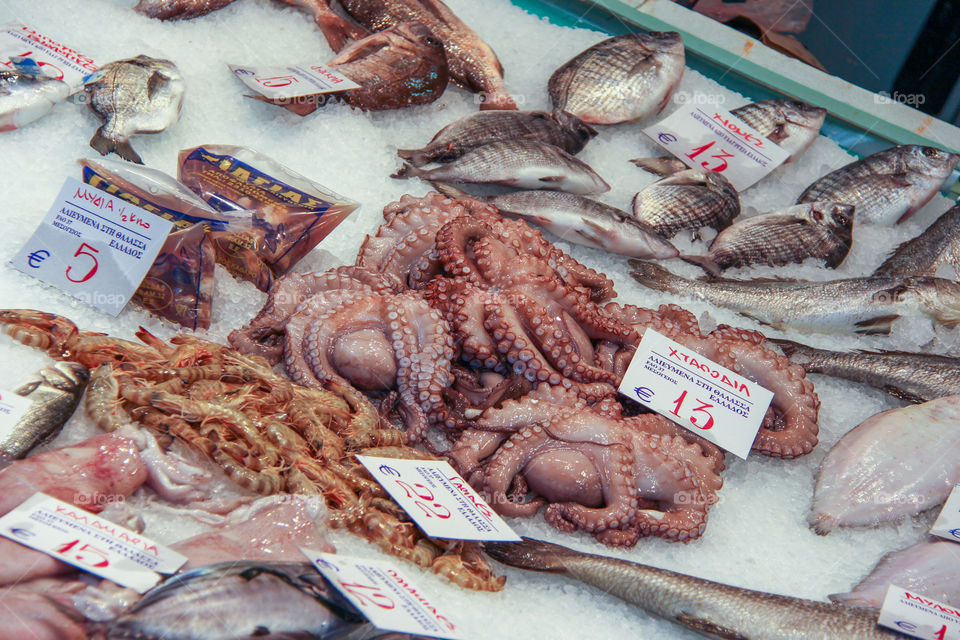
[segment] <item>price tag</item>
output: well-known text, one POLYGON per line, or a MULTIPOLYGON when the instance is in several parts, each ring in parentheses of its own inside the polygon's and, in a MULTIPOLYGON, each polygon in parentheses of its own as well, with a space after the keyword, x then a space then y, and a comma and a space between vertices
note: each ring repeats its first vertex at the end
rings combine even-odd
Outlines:
POLYGON ((912 637, 927 640, 960 640, 960 608, 929 599, 891 584, 888 590, 881 609, 878 624, 912 637))
POLYGON ((955 486, 931 530, 931 534, 960 543, 960 484, 955 486))
POLYGON ((48 76, 62 80, 70 86, 72 91, 78 91, 83 85, 84 79, 99 69, 93 59, 67 46, 62 44, 31 28, 18 23, 10 23, 0 28, 0 68, 13 68, 8 58, 21 56, 33 58, 48 76))
POLYGON ((228 65, 231 70, 246 86, 270 99, 291 99, 311 95, 336 92, 360 88, 358 84, 331 68, 318 64, 305 64, 301 65, 261 67, 254 68, 228 65))
POLYGON ((300 548, 301 550, 320 572, 377 627, 383 630, 457 640, 465 637, 448 614, 406 576, 387 564, 300 548))
POLYGON ((644 133, 691 168, 709 170, 723 174, 737 190, 741 191, 754 184, 787 160, 790 154, 725 109, 691 104, 683 107, 659 122, 645 129, 644 133))
POLYGON ((772 392, 648 328, 618 388, 620 393, 644 405, 739 457, 746 459, 773 396, 772 392))
POLYGON ((57 287, 78 299, 114 316, 118 314, 139 286, 161 249, 173 225, 168 221, 98 189, 84 184, 73 178, 68 178, 56 201, 39 227, 11 262, 16 269, 57 287))
POLYGON ((404 509, 427 536, 450 539, 517 542, 521 540, 456 471, 446 461, 430 461, 387 458, 357 455, 357 458, 400 506, 404 509))
POLYGON ((91 573, 142 593, 154 586, 161 578, 160 574, 173 574, 186 562, 187 558, 132 531, 73 505, 38 492, 0 519, 0 535, 91 573))
POLYGON ((0 389, 0 442, 8 437, 16 426, 19 421, 31 406, 31 400, 19 395, 12 391, 0 389))

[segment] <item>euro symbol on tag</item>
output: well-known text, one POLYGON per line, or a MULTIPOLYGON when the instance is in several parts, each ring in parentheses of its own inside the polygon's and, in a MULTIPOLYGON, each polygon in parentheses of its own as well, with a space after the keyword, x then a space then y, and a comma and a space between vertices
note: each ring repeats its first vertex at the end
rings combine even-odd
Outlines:
POLYGON ((647 387, 636 387, 634 390, 636 395, 641 402, 650 402, 655 394, 653 390, 647 387))
POLYGON ((28 255, 27 261, 30 267, 34 268, 38 268, 45 259, 50 256, 49 252, 45 250, 38 250, 28 255))
POLYGON ((954 529, 949 532, 953 537, 959 540, 960 540, 960 528, 956 529, 954 529))
POLYGON ((11 534, 18 538, 23 539, 28 539, 36 534, 36 533, 28 529, 18 528, 11 528, 10 530, 11 534))
POLYGON ((665 145, 677 141, 677 137, 672 134, 668 133, 661 133, 657 136, 660 143, 665 145))

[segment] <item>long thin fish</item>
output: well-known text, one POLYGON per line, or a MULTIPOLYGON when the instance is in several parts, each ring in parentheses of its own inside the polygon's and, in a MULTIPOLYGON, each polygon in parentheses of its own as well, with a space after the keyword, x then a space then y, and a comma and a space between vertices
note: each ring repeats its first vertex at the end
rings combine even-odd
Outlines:
POLYGON ((648 612, 708 637, 735 640, 869 640, 899 636, 876 625, 876 614, 867 610, 751 590, 723 584, 667 570, 613 558, 584 553, 546 542, 525 538, 519 543, 485 543, 485 551, 495 559, 512 567, 562 574, 613 595, 648 612))
POLYGON ((954 279, 960 280, 960 205, 955 205, 943 214, 919 236, 900 245, 890 257, 875 271, 873 275, 898 275, 935 276, 942 265, 948 265, 954 268, 954 279))
POLYGON ((862 383, 878 388, 906 401, 917 403, 948 395, 960 394, 960 359, 938 355, 889 351, 874 352, 864 351, 842 352, 819 349, 788 340, 778 339, 767 339, 779 346, 790 361, 801 366, 809 373, 822 374, 862 383))
POLYGON ((928 317, 935 323, 951 328, 960 322, 960 284, 939 278, 887 277, 865 277, 821 282, 790 280, 737 280, 727 279, 691 280, 676 275, 657 264, 631 259, 632 276, 643 285, 656 290, 701 300, 736 311, 759 322, 778 328, 827 333, 852 331, 865 334, 888 334, 895 320, 904 317, 928 317))
POLYGON ((635 219, 651 228, 660 235, 670 238, 682 229, 697 230, 703 227, 710 227, 721 230, 730 225, 741 209, 738 193, 725 177, 715 172, 690 169, 674 174, 649 185, 635 195, 633 202, 633 211, 635 219))

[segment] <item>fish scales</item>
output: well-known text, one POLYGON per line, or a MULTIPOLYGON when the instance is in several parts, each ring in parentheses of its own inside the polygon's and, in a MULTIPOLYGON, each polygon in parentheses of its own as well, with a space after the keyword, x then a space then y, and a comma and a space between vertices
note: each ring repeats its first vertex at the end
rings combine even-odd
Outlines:
POLYGON ((874 275, 902 275, 935 276, 942 265, 948 265, 954 268, 954 279, 960 279, 960 205, 955 205, 942 215, 921 234, 915 238, 900 245, 874 273, 874 275))
POLYGON ((789 162, 808 148, 815 141, 824 122, 827 113, 825 109, 797 101, 784 99, 772 99, 747 104, 730 112, 756 130, 762 135, 790 153, 789 162))
POLYGON ((740 202, 738 193, 726 178, 714 172, 689 169, 671 175, 649 185, 635 195, 633 202, 633 211, 635 219, 665 237, 670 238, 682 229, 696 230, 704 227, 711 227, 722 231, 740 214, 740 202))

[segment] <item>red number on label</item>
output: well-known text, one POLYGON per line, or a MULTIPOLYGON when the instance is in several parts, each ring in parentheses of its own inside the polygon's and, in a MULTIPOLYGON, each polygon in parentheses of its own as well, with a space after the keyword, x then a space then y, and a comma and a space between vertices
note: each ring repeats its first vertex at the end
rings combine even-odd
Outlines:
POLYGON ((340 583, 344 590, 355 596, 359 600, 360 604, 365 606, 369 604, 387 610, 395 608, 395 603, 376 586, 353 583, 340 583), (367 590, 371 593, 365 593, 360 590, 367 590))
MULTIPOLYGON (((709 156, 719 161, 716 166, 711 167, 709 161, 702 161, 700 164, 706 169, 716 172, 722 172, 729 166, 725 158, 732 158, 734 155, 720 148, 719 153, 709 156)), ((705 145, 692 149, 690 154, 685 155, 692 160, 714 145, 717 141, 713 141, 705 145)))
MULTIPOLYGON (((713 427, 714 421, 714 417, 706 410, 715 406, 698 399, 694 400, 700 405, 693 410, 693 413, 701 412, 707 416, 707 420, 703 425, 699 424, 697 417, 694 415, 689 416, 689 422, 701 430, 707 430, 713 427)), ((670 413, 678 417, 681 417, 679 413, 687 395, 687 391, 683 391, 679 397, 673 402, 674 408, 670 413)))
POLYGON ((679 411, 685 398, 687 394, 687 391, 683 391, 683 392, 674 403, 674 410, 670 413, 680 418, 679 411))
POLYGON ((686 156, 691 159, 695 159, 699 155, 714 145, 715 141, 709 143, 700 147, 694 148, 691 153, 686 156))
MULTIPOLYGON (((106 568, 109 564, 107 553, 88 544, 85 544, 77 550, 73 557, 75 561, 97 568, 106 568)), ((65 554, 76 546, 80 540, 75 540, 56 549, 56 553, 65 554)))
POLYGON ((396 483, 403 488, 409 498, 417 497, 426 500, 434 500, 434 494, 428 488, 423 485, 418 483, 412 486, 405 482, 397 480, 396 483), (420 488, 422 492, 414 489, 414 487, 420 488))
POLYGON ((299 81, 295 76, 289 75, 291 76, 281 76, 262 78, 257 78, 257 81, 267 87, 275 88, 279 87, 288 86, 299 81))
POLYGON ((934 639, 937 640, 945 640, 946 635, 947 627, 946 625, 942 625, 944 626, 934 635, 934 639))
POLYGON ((82 255, 89 257, 92 261, 92 265, 86 275, 78 279, 71 278, 71 272, 73 265, 67 267, 65 274, 67 279, 71 282, 76 283, 84 283, 95 275, 99 267, 98 258, 94 255, 100 251, 83 242, 75 253, 74 258, 82 255))
POLYGON ((444 506, 436 502, 429 506, 418 500, 413 503, 420 508, 425 513, 427 517, 433 517, 435 516, 441 519, 447 519, 451 517, 451 512, 444 506), (443 512, 437 511, 438 508, 443 510, 443 512))

